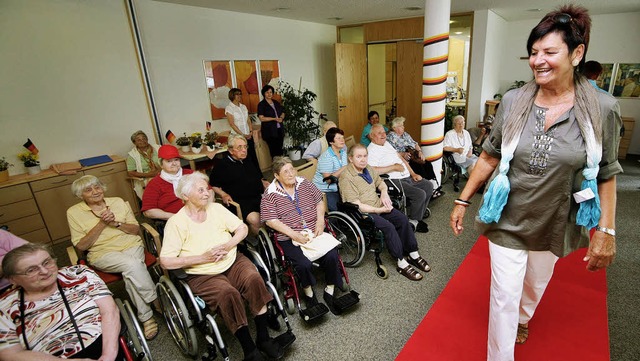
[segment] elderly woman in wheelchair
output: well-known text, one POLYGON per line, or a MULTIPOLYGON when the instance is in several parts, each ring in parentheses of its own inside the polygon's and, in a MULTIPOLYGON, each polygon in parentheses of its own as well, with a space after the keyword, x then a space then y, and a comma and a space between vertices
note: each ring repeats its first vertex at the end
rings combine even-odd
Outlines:
POLYGON ((137 310, 138 318, 143 325, 145 338, 149 341, 158 335, 158 326, 153 317, 153 311, 149 305, 153 303, 158 310, 157 297, 154 283, 145 264, 143 242, 139 234, 139 225, 129 204, 117 197, 104 197, 106 186, 96 176, 86 175, 74 181, 72 185, 72 192, 83 201, 67 209, 67 217, 71 234, 71 241, 77 250, 84 252, 88 252, 87 259, 90 265, 97 270, 110 273, 122 273, 126 289, 137 310))
POLYGON ((28 243, 9 252, 2 261, 3 272, 15 286, 0 297, 0 360, 48 360, 68 358, 98 359, 108 361, 122 359, 122 354, 119 350, 118 337, 120 329, 120 319, 116 305, 106 285, 95 273, 85 266, 74 266, 58 269, 53 253, 43 245, 28 243))
POLYGON ((424 276, 417 271, 430 272, 430 267, 425 259, 420 256, 415 235, 410 226, 408 218, 402 213, 393 207, 387 191, 387 186, 372 167, 368 166, 368 155, 367 148, 358 143, 349 150, 349 166, 339 177, 340 193, 343 201, 355 204, 359 207, 361 211, 369 213, 377 228, 383 232, 385 241, 390 254, 397 259, 397 270, 400 274, 413 281, 420 281, 424 276), (376 188, 381 192, 380 197, 376 193, 376 188))
POLYGON ((261 220, 274 231, 273 236, 278 247, 293 267, 303 289, 306 308, 303 317, 308 320, 323 316, 327 311, 326 305, 331 312, 337 315, 358 302, 357 293, 351 291, 337 298, 336 286, 345 291, 342 277, 345 273, 336 248, 339 243, 333 236, 325 232, 325 208, 321 191, 305 178, 298 176, 288 157, 275 157, 273 164, 274 180, 266 190, 261 202, 261 220), (326 286, 323 295, 326 306, 318 302, 313 290, 316 281, 312 271, 314 261, 325 271, 326 286))
POLYGON ((271 359, 280 359, 284 353, 284 347, 268 335, 267 304, 272 300, 272 296, 266 288, 263 280, 251 261, 237 250, 238 243, 244 239, 248 232, 247 226, 223 206, 209 201, 208 180, 207 176, 197 172, 182 177, 178 183, 176 194, 186 205, 167 222, 160 258, 161 265, 168 270, 183 268, 188 275, 186 281, 192 292, 204 300, 211 310, 221 315, 227 327, 238 339, 242 347, 246 360, 263 360, 262 351, 271 359), (256 342, 250 335, 244 303, 245 299, 254 317, 257 331, 256 342))

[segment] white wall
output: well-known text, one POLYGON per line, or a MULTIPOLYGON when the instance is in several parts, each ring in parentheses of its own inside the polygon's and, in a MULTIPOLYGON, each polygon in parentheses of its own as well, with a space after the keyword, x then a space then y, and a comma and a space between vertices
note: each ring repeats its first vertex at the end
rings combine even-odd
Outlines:
MULTIPOLYGON (((592 27, 590 44, 587 54, 587 60, 596 60, 602 63, 640 63, 640 47, 638 47, 638 34, 640 34, 640 12, 630 13, 599 15, 592 16, 592 27)), ((530 80, 532 76, 527 60, 520 60, 519 57, 527 56, 526 47, 526 42, 531 29, 538 23, 539 19, 507 22, 506 41, 499 80, 500 84, 500 92, 504 92, 514 80, 530 80)), ((626 99, 619 98, 622 115, 635 118, 637 124, 640 124, 640 98, 626 99)), ((634 154, 640 154, 640 126, 635 126, 631 145, 628 152, 634 154)))
MULTIPOLYGON (((327 25, 180 5, 147 0, 137 0, 137 10, 155 98, 158 104, 159 119, 163 132, 170 128, 175 135, 184 132, 203 131, 205 121, 210 120, 209 99, 204 77, 203 60, 280 60, 281 77, 297 88, 302 76, 302 86, 314 91, 318 96, 315 106, 316 110, 328 114, 331 120, 337 115, 334 45, 336 41, 336 27, 327 25)), ((224 120, 214 123, 214 130, 228 129, 228 123, 224 120)))
POLYGON ((29 137, 39 149, 42 166, 104 154, 125 153, 131 146, 129 135, 139 128, 150 133, 151 124, 127 20, 126 11, 123 1, 3 0, 0 4, 0 92, 0 157, 4 156, 16 166, 10 169, 11 174, 26 172, 15 155, 25 150, 22 146, 29 137))

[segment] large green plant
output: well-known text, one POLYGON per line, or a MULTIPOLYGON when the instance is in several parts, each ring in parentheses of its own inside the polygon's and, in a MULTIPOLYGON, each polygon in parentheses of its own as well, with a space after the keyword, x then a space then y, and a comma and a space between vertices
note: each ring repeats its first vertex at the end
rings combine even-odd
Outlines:
POLYGON ((294 89, 292 85, 284 81, 279 81, 279 92, 282 97, 283 107, 283 111, 285 114, 284 126, 285 132, 291 139, 291 145, 288 149, 297 149, 307 145, 314 140, 320 135, 319 125, 314 119, 319 113, 313 108, 312 103, 316 100, 317 96, 315 93, 305 88, 298 90, 294 89))

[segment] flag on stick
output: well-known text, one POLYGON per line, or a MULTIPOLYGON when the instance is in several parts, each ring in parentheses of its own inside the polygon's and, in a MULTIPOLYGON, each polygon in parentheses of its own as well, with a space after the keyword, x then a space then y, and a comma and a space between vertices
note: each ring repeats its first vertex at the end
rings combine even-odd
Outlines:
POLYGON ((206 121, 206 128, 207 132, 210 131, 211 127, 211 123, 210 121, 206 121))
POLYGON ((165 135, 166 138, 170 144, 173 144, 176 139, 176 136, 169 130, 168 130, 165 135))
POLYGON ((39 151, 36 146, 32 143, 32 141, 28 138, 27 142, 24 144, 22 145, 27 149, 33 154, 37 155, 39 152, 39 151))

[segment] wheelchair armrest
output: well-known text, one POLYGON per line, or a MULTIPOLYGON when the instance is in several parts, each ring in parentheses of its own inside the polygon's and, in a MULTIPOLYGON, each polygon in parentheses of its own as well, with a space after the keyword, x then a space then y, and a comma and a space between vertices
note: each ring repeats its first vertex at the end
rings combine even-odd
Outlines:
POLYGON ((325 183, 330 184, 336 184, 338 183, 338 179, 337 177, 333 175, 329 175, 328 177, 324 177, 323 180, 325 183))
POLYGON ((69 246, 66 248, 67 254, 72 265, 86 265, 87 263, 86 252, 82 252, 78 250, 75 246, 69 246))
POLYGON ((389 179, 389 175, 385 173, 383 174, 379 174, 379 177, 383 179, 389 179))
POLYGON ((179 268, 180 269, 168 270, 168 272, 171 277, 180 280, 184 280, 187 278, 187 274, 184 270, 179 268))
POLYGON ((349 202, 339 202, 338 204, 338 208, 341 210, 349 212, 352 212, 359 211, 359 206, 353 203, 349 202))

